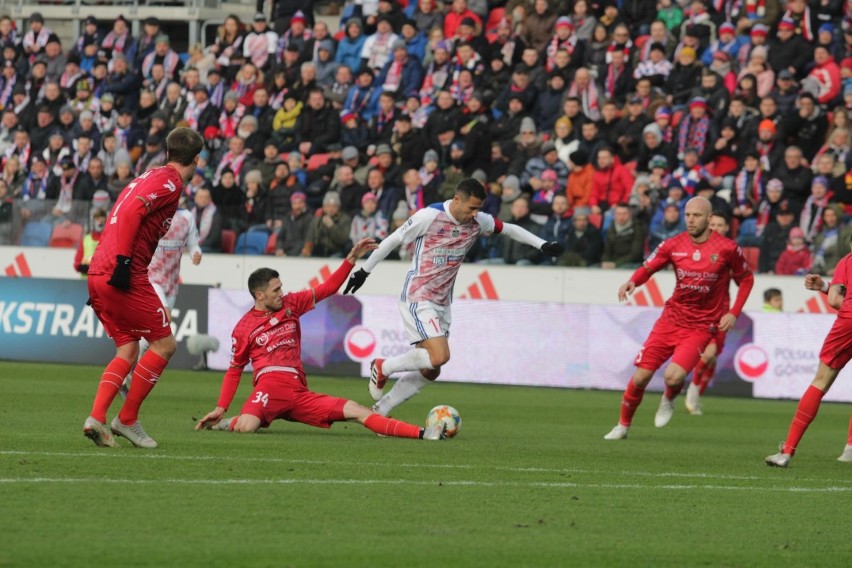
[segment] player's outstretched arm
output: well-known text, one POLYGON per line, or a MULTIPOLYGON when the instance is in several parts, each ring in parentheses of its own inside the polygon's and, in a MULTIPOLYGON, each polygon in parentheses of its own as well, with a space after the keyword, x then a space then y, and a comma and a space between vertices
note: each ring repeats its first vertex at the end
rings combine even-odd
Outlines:
POLYGON ((548 242, 525 229, 515 224, 504 222, 498 224, 495 219, 495 231, 515 241, 523 243, 542 251, 549 256, 556 256, 565 250, 555 252, 556 248, 562 246, 555 242, 548 242))
POLYGON ((321 301, 330 296, 337 293, 354 267, 357 260, 361 258, 368 252, 378 247, 373 239, 367 238, 357 242, 341 265, 325 282, 313 289, 315 303, 321 301))
POLYGON ((195 430, 201 430, 218 423, 223 417, 231 403, 235 395, 241 379, 244 367, 230 365, 224 376, 219 398, 216 408, 203 417, 196 425, 195 430))

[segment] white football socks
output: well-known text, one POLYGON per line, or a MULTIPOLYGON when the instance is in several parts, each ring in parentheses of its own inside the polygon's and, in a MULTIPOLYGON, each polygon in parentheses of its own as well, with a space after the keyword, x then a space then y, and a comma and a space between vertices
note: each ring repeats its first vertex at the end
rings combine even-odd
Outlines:
POLYGON ((414 348, 406 353, 398 356, 386 359, 382 364, 382 371, 384 375, 389 376, 395 373, 405 371, 414 371, 422 369, 433 369, 430 359, 429 352, 423 348, 414 348))
POLYGON ((401 376, 395 383, 392 389, 384 395, 381 399, 374 407, 375 411, 384 416, 388 416, 392 410, 417 394, 428 384, 432 382, 423 377, 419 371, 410 371, 401 376))

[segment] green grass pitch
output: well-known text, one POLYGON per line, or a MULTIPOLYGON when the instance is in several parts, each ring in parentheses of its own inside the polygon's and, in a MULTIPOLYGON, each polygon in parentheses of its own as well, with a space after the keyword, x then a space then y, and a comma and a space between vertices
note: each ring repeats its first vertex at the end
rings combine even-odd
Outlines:
MULTIPOLYGON (((161 447, 152 451, 134 449, 122 438, 122 449, 98 449, 81 434, 101 370, 97 367, 0 363, 0 566, 186 566, 271 567, 430 566, 852 566, 852 541, 848 532, 852 485, 852 465, 835 461, 845 443, 850 407, 825 403, 788 470, 768 469, 762 461, 785 435, 795 403, 707 397, 704 417, 687 416, 679 399, 675 417, 665 430, 652 427, 659 394, 649 392, 626 441, 606 442, 601 438, 616 422, 621 393, 447 384, 435 384, 398 410, 397 418, 422 423, 430 407, 442 403, 458 407, 464 423, 457 439, 440 442, 378 438, 358 424, 340 423, 328 431, 282 422, 255 436, 193 431, 193 419, 214 407, 221 374, 168 371, 143 408, 142 422, 161 447)), ((311 377, 312 389, 367 402, 366 380, 311 377)), ((247 397, 249 380, 244 379, 237 401, 247 397)))

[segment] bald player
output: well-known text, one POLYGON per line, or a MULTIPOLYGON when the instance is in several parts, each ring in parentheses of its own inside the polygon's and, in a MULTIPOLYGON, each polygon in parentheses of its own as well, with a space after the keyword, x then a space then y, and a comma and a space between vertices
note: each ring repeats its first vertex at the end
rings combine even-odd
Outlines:
POLYGON ((738 244, 710 229, 711 204, 705 197, 694 197, 688 201, 685 209, 686 231, 662 242, 618 291, 619 300, 624 301, 640 286, 648 281, 653 274, 671 264, 676 274, 675 290, 634 361, 635 369, 622 397, 620 421, 604 438, 608 440, 619 440, 627 437, 636 410, 641 403, 646 387, 657 370, 671 357, 671 361, 664 371, 665 390, 655 416, 655 427, 662 428, 670 422, 674 409, 674 400, 683 388, 686 376, 695 366, 707 346, 718 332, 726 332, 733 328, 753 286, 754 279, 738 244), (734 305, 729 308, 728 297, 729 276, 737 283, 738 291, 734 305))

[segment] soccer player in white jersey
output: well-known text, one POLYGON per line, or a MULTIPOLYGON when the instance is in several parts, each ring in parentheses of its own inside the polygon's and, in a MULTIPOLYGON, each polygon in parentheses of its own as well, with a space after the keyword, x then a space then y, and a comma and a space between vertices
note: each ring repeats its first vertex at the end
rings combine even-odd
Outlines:
POLYGON ((344 294, 357 291, 378 263, 401 244, 414 243, 414 255, 401 292, 399 307, 408 336, 414 348, 402 355, 386 359, 375 359, 371 364, 370 395, 376 402, 372 410, 386 416, 396 407, 414 396, 426 385, 439 377, 441 366, 447 363, 450 357, 448 337, 451 320, 451 295, 458 271, 467 253, 480 237, 498 233, 541 250, 547 256, 558 256, 565 249, 559 242, 547 242, 516 225, 504 222, 480 211, 486 195, 483 185, 474 178, 466 178, 459 183, 451 200, 430 205, 414 214, 406 223, 385 239, 367 260, 363 268, 351 275, 344 294), (387 377, 402 372, 391 391, 382 393, 387 377))
MULTIPOLYGON (((148 268, 148 277, 154 289, 164 306, 168 308, 169 317, 174 308, 178 291, 179 271, 183 252, 186 248, 190 254, 193 264, 198 265, 202 259, 202 253, 199 243, 198 231, 192 213, 185 208, 184 197, 181 197, 180 205, 171 221, 168 231, 159 241, 148 268)), ((132 378, 132 373, 128 373, 119 391, 120 396, 124 399, 128 394, 132 378)), ((147 349, 148 344, 143 338, 140 342, 140 358, 147 349)))

